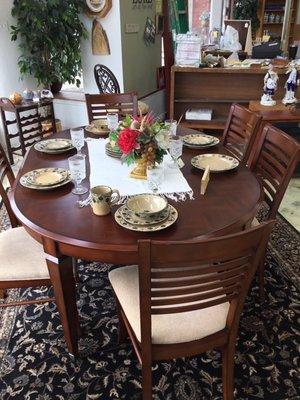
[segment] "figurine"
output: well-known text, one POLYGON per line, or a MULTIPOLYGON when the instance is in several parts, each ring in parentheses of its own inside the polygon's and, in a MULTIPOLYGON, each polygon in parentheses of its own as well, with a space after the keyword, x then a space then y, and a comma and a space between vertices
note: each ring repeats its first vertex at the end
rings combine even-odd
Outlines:
POLYGON ((297 100, 295 96, 296 89, 299 84, 298 72, 296 66, 295 62, 291 62, 286 73, 286 74, 290 74, 285 85, 286 91, 286 93, 282 101, 283 104, 292 104, 297 102, 297 100))
POLYGON ((276 88, 277 90, 278 75, 273 69, 273 65, 271 64, 270 63, 268 71, 264 78, 264 92, 261 98, 261 104, 267 106, 272 106, 276 105, 276 101, 272 99, 273 94, 274 95, 276 88))

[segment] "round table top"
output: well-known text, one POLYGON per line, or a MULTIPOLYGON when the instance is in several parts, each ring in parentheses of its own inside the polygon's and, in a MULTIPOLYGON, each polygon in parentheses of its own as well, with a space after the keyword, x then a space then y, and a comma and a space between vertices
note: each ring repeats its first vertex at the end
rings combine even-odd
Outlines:
MULTIPOLYGON (((206 151, 184 148, 182 158, 185 164, 182 171, 189 184, 194 192, 194 200, 187 200, 183 202, 169 201, 178 211, 179 216, 177 222, 167 229, 157 232, 146 233, 130 231, 118 225, 115 221, 113 215, 117 207, 113 207, 112 214, 102 217, 95 216, 89 206, 80 209, 76 203, 79 197, 71 193, 73 187, 72 183, 51 191, 41 191, 28 189, 22 186, 18 181, 21 175, 31 170, 46 167, 57 167, 68 168, 68 159, 75 151, 57 155, 50 155, 38 152, 32 147, 26 157, 11 194, 12 207, 17 217, 35 238, 41 241, 43 236, 62 244, 61 250, 64 254, 79 258, 85 258, 84 250, 89 249, 88 259, 93 260, 93 250, 103 255, 102 261, 113 262, 119 262, 119 257, 114 258, 114 254, 130 251, 136 254, 138 240, 143 239, 168 240, 176 241, 190 239, 220 231, 225 230, 240 221, 248 221, 253 214, 260 197, 260 186, 255 176, 245 166, 241 165, 234 171, 210 175, 210 181, 205 195, 200 195, 200 183, 203 172, 192 167, 190 163, 191 158, 197 154, 205 153, 228 153, 221 144, 206 151)), ((180 127, 179 133, 190 133, 195 131, 180 127)), ((65 131, 56 136, 69 137, 69 131, 65 131)), ((82 150, 88 154, 86 144, 82 150)), ((89 185, 88 178, 82 184, 89 185)), ((87 161, 87 176, 89 172, 89 166, 87 161)), ((133 259, 129 258, 123 261, 128 262, 133 259)))

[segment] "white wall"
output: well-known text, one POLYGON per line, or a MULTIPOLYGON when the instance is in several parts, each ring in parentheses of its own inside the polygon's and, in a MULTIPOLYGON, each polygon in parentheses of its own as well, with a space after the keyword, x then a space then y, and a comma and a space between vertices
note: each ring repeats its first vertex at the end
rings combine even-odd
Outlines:
POLYGON ((87 93, 98 93, 98 89, 94 79, 93 69, 96 63, 104 64, 113 71, 118 80, 122 92, 123 90, 123 75, 122 54, 121 33, 120 10, 120 0, 113 0, 113 6, 105 18, 99 20, 107 34, 109 42, 111 54, 103 56, 97 55, 98 56, 92 54, 92 43, 91 39, 92 33, 92 25, 93 19, 86 16, 82 16, 83 22, 88 32, 89 36, 87 40, 83 40, 81 44, 83 72, 84 80, 83 79, 84 91, 87 93))

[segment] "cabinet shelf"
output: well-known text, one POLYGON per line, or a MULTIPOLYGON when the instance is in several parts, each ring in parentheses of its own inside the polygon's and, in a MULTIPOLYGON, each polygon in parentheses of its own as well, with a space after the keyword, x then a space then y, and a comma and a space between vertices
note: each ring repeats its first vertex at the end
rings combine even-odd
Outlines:
POLYGON ((214 118, 211 120, 185 120, 185 119, 181 121, 181 125, 188 128, 197 129, 210 129, 223 130, 225 127, 226 122, 226 118, 218 117, 220 118, 214 118))
POLYGON ((241 99, 203 99, 183 98, 177 98, 179 99, 174 99, 174 102, 177 103, 222 103, 226 104, 239 103, 245 104, 249 103, 249 100, 241 99))

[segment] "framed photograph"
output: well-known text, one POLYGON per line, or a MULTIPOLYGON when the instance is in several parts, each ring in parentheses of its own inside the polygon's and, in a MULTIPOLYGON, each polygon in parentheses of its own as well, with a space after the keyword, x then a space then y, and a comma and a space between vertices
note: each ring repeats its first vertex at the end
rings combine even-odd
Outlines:
POLYGON ((164 28, 164 15, 162 14, 156 14, 155 22, 156 28, 156 34, 163 34, 164 28))

